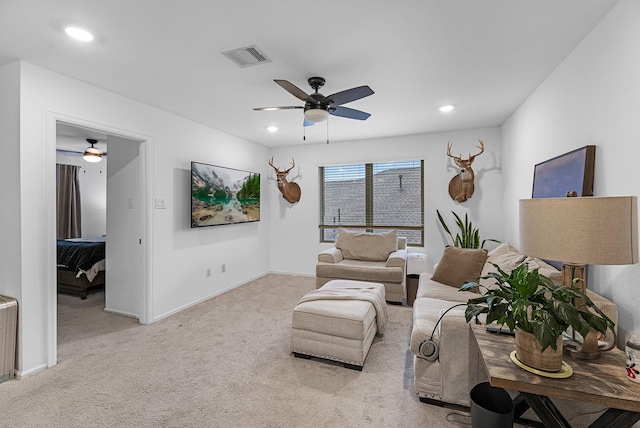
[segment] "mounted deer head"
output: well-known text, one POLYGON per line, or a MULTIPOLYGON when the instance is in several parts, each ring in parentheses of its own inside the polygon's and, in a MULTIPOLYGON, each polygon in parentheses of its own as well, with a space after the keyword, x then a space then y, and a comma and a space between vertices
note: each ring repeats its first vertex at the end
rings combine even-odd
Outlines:
POLYGON ((278 188, 282 194, 283 198, 289 202, 293 204, 298 202, 300 198, 301 194, 301 190, 298 184, 294 182, 288 182, 286 177, 289 172, 295 165, 294 159, 292 157, 291 167, 285 170, 281 171, 277 167, 273 165, 273 156, 269 163, 269 165, 274 168, 276 175, 278 188))
POLYGON ((478 140, 481 145, 477 146, 481 151, 473 156, 469 154, 469 159, 462 159, 461 155, 458 157, 451 154, 452 143, 448 143, 447 155, 454 159, 455 163, 459 168, 459 174, 452 178, 449 184, 449 194, 451 198, 458 202, 463 202, 470 198, 474 191, 474 172, 471 167, 475 157, 483 153, 484 149, 484 144, 482 140, 478 140))

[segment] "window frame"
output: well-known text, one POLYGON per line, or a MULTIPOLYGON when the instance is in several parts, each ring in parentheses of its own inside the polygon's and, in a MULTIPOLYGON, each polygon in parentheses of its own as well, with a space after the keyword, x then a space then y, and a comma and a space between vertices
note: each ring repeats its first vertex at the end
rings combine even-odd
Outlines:
POLYGON ((334 243, 336 240, 329 240, 324 238, 325 230, 342 228, 349 229, 363 229, 367 232, 373 232, 377 230, 390 230, 394 229, 401 230, 420 231, 420 243, 407 243, 407 246, 424 247, 425 238, 424 223, 424 193, 425 189, 424 178, 424 159, 411 159, 403 161, 357 162, 346 164, 342 164, 322 165, 318 167, 319 215, 318 223, 319 235, 319 241, 322 243, 334 243), (407 162, 420 162, 420 226, 378 225, 373 225, 374 211, 373 207, 374 203, 373 197, 374 193, 374 165, 379 164, 389 164, 407 162), (352 167, 358 165, 365 165, 365 224, 323 224, 320 220, 325 218, 325 174, 324 172, 326 167, 334 167, 347 166, 352 167))

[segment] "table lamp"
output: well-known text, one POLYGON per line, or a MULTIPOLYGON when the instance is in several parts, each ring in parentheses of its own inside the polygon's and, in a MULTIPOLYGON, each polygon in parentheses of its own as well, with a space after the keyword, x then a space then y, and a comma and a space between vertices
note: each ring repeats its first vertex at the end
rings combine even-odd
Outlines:
MULTIPOLYGON (((585 265, 591 264, 612 265, 634 264, 638 262, 638 229, 637 196, 622 196, 620 197, 584 197, 544 198, 520 200, 520 245, 523 253, 538 258, 562 262, 562 284, 566 286, 576 286, 584 293, 586 289, 585 265)), ((597 333, 594 329, 583 339, 582 343, 569 343, 565 348, 565 353, 584 359, 597 359, 600 355, 597 333)), ((578 307, 581 302, 573 302, 578 307)), ((615 338, 611 345, 615 347, 615 338)))

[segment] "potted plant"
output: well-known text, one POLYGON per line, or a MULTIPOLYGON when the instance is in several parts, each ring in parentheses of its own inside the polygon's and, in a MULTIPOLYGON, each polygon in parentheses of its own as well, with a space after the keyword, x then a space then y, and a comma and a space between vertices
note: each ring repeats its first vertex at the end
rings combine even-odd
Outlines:
POLYGON ((603 313, 586 295, 576 288, 556 285, 547 277, 538 273, 538 269, 529 271, 528 264, 523 263, 508 274, 497 265, 492 263, 497 270, 482 278, 494 278, 497 287, 488 288, 474 282, 466 282, 460 290, 467 291, 483 288, 481 296, 468 300, 465 315, 467 322, 480 314, 487 313, 486 324, 494 322, 500 325, 506 325, 516 336, 516 356, 524 364, 545 371, 559 371, 562 366, 562 335, 569 327, 584 337, 592 328, 603 334, 614 329, 614 322, 603 313), (574 306, 574 301, 581 302, 579 307, 574 306))
POLYGON ((455 247, 464 248, 484 248, 486 241, 501 242, 494 239, 486 239, 480 242, 479 229, 474 227, 471 221, 469 221, 466 212, 465 214, 464 223, 459 215, 452 211, 454 217, 459 230, 455 237, 453 235, 440 213, 436 210, 439 221, 446 233, 451 237, 452 243, 455 247))

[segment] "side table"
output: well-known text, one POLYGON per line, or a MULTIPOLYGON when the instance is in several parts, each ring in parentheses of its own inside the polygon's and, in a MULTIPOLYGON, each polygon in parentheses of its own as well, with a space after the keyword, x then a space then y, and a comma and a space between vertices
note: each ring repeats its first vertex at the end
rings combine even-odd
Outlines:
POLYGON ((485 325, 470 325, 470 343, 477 343, 481 358, 492 386, 521 392, 514 400, 516 418, 520 416, 530 407, 547 427, 556 427, 561 428, 570 426, 549 398, 560 398, 602 405, 608 408, 590 427, 630 427, 640 419, 640 386, 626 379, 624 365, 626 357, 623 351, 616 349, 602 353, 601 359, 593 360, 580 360, 567 357, 566 362, 573 368, 573 375, 564 379, 549 378, 530 373, 516 366, 509 357, 510 352, 515 349, 515 339, 511 336, 491 333, 487 332, 485 325))
POLYGON ((428 266, 428 261, 427 254, 423 252, 408 252, 407 254, 406 277, 407 305, 412 306, 415 300, 418 286, 419 284, 419 274, 427 272, 428 266))

